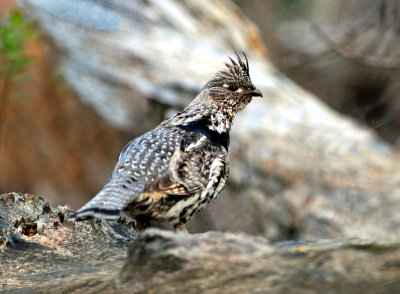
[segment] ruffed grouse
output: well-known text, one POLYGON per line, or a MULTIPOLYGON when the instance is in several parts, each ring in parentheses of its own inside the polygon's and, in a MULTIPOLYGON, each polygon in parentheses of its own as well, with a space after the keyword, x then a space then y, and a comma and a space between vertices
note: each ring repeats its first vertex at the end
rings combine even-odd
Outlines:
POLYGON ((237 54, 237 62, 230 57, 230 63, 226 63, 226 69, 219 72, 207 82, 195 99, 182 111, 161 123, 158 127, 129 142, 123 150, 109 181, 96 196, 69 218, 79 220, 95 217, 106 219, 117 219, 122 211, 134 218, 139 229, 144 229, 153 222, 168 221, 178 230, 185 230, 185 223, 219 195, 224 186, 229 173, 229 158, 230 130, 236 113, 241 110, 256 96, 262 97, 262 93, 250 81, 248 60, 244 54, 245 62, 237 54))

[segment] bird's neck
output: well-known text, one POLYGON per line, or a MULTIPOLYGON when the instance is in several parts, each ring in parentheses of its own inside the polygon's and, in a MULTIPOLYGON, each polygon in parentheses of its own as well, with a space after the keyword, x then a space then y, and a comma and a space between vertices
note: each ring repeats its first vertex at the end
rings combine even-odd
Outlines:
POLYGON ((182 125, 195 124, 197 121, 211 130, 220 133, 229 133, 233 123, 234 113, 228 109, 224 108, 212 107, 209 106, 206 108, 201 105, 189 105, 188 107, 174 116, 162 123, 162 125, 167 126, 178 126, 182 125))
POLYGON ((224 110, 220 109, 216 109, 211 112, 209 119, 211 123, 209 126, 210 129, 219 133, 229 133, 233 123, 233 120, 234 116, 232 112, 225 109, 224 110))

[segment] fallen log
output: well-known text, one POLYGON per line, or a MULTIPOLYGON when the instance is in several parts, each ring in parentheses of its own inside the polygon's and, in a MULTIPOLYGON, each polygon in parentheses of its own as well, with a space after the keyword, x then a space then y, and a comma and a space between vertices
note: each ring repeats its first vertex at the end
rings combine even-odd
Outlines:
POLYGON ((179 233, 157 229, 149 229, 138 235, 130 224, 97 220, 81 222, 64 222, 69 212, 68 206, 52 208, 41 198, 25 194, 10 193, 0 195, 0 273, 2 293, 221 293, 328 293, 395 293, 400 286, 398 277, 400 273, 400 243, 376 239, 349 239, 269 243, 266 239, 239 233, 210 232, 199 234, 179 233))

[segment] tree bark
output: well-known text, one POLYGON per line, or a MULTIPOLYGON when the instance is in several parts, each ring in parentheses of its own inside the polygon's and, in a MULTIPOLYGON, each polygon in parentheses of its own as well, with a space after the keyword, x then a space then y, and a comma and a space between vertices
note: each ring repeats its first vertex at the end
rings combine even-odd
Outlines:
POLYGON ((2 293, 216 293, 396 293, 400 286, 399 276, 400 243, 380 240, 350 239, 270 243, 263 238, 246 235, 220 232, 211 232, 196 234, 149 229, 137 235, 131 224, 95 220, 80 222, 64 222, 69 212, 68 207, 51 208, 43 199, 31 195, 11 193, 0 195, 0 254, 1 262, 0 273, 2 293))

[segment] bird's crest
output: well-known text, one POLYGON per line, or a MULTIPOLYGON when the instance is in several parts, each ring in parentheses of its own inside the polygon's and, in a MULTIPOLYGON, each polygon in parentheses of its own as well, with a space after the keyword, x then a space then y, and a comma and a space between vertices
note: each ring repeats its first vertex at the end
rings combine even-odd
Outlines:
POLYGON ((222 84, 227 83, 251 84, 249 72, 249 66, 247 57, 243 51, 244 60, 238 53, 235 52, 237 58, 236 60, 230 57, 230 63, 225 63, 226 67, 225 69, 220 71, 213 77, 209 81, 203 88, 208 88, 222 86, 222 84))
POLYGON ((235 52, 236 58, 237 56, 237 61, 236 61, 230 57, 229 58, 231 63, 225 63, 225 64, 227 68, 225 71, 226 72, 229 74, 234 75, 240 75, 244 73, 246 73, 248 77, 249 75, 249 66, 247 57, 244 52, 242 52, 245 59, 245 63, 237 52, 235 52))

